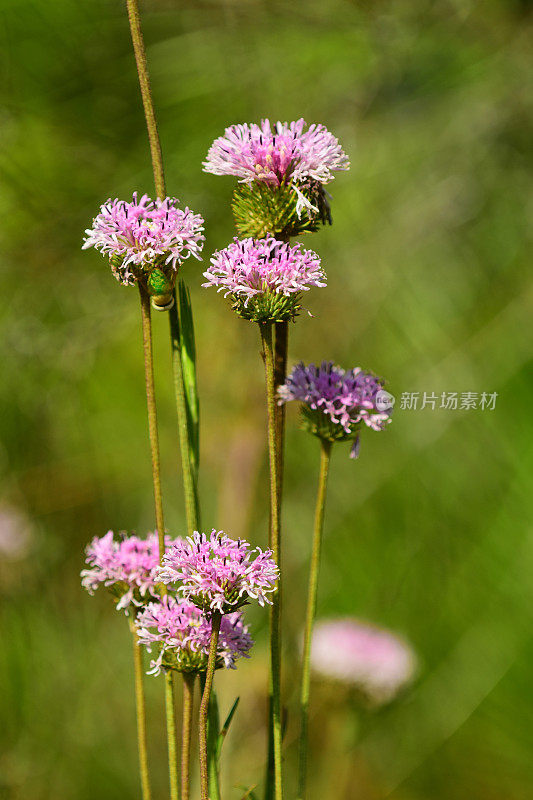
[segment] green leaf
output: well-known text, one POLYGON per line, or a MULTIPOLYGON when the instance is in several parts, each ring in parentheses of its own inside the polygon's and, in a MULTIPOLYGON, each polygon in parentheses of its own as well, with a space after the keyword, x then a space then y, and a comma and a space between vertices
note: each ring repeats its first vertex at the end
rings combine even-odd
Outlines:
POLYGON ((239 703, 241 697, 237 697, 232 706, 227 716, 223 726, 218 736, 217 745, 217 759, 220 760, 221 751, 226 736, 239 703))
POLYGON ((189 290, 181 279, 178 285, 178 303, 180 347, 182 364, 184 386, 187 404, 188 424, 190 434, 189 443, 191 458, 197 474, 199 466, 199 399, 197 387, 196 368, 196 353, 193 316, 189 290))

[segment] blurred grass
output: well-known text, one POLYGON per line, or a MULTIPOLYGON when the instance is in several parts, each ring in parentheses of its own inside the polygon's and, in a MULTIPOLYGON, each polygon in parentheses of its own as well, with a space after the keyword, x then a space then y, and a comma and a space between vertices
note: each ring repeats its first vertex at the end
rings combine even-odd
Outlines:
MULTIPOLYGON (((333 358, 346 366, 358 363, 387 377, 390 392, 498 391, 495 411, 398 411, 386 434, 365 436, 357 464, 340 445, 333 463, 319 609, 320 615, 354 614, 402 631, 414 644, 422 661, 418 684, 392 707, 354 722, 349 699, 317 684, 313 713, 313 798, 349 800, 527 800, 533 784, 531 445, 530 308, 529 252, 531 107, 530 5, 525 2, 346 2, 167 2, 145 4, 145 32, 170 190, 206 217, 206 257, 234 235, 228 205, 233 181, 203 174, 200 166, 211 140, 233 121, 304 118, 323 122, 338 135, 352 159, 352 169, 332 184, 334 225, 305 241, 323 256, 330 288, 309 295, 309 310, 291 331, 291 360, 333 358)), ((81 235, 103 199, 153 187, 124 7, 110 0, 7 0, 1 11, 0 175, 2 327, 1 436, 2 504, 23 509, 35 535, 27 557, 0 562, 0 797, 12 800, 110 800, 138 796, 128 631, 105 597, 89 598, 78 587, 85 541, 110 527, 146 531, 153 523, 136 295, 115 283, 101 258, 80 251, 81 235)), ((187 263, 198 332, 202 425, 202 495, 207 522, 263 544, 267 524, 262 372, 256 328, 232 317, 220 296, 201 289, 199 265, 187 263)), ((291 577, 285 601, 289 665, 297 653, 318 455, 316 443, 299 432, 291 409, 288 428, 285 567, 291 577)), ((240 797, 234 786, 261 780, 265 615, 252 613, 257 657, 219 680, 223 704, 244 695, 226 749, 226 799, 240 797)), ((154 320, 165 498, 169 530, 181 532, 183 518, 166 319, 154 320)), ((154 678, 149 683, 151 742, 158 798, 166 793, 160 687, 154 678)), ((296 668, 286 675, 290 703, 287 760, 294 765, 296 668)))

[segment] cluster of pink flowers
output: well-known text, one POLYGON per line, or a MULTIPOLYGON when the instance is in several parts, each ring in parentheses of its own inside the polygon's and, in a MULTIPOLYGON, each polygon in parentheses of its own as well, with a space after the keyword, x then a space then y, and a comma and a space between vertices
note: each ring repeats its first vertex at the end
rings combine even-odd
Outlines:
MULTIPOLYGON (((186 600, 177 600, 170 595, 166 595, 159 601, 151 602, 141 611, 136 620, 139 643, 145 645, 150 653, 154 646, 158 652, 157 658, 151 661, 149 674, 158 675, 162 668, 186 672, 201 672, 206 670, 212 630, 212 620, 192 603, 186 600)), ((234 668, 237 659, 243 656, 248 657, 253 644, 248 627, 243 624, 242 612, 237 611, 226 615, 222 618, 217 651, 217 667, 234 668)))
POLYGON ((393 699, 404 686, 412 680, 416 670, 416 658, 411 647, 399 637, 389 631, 352 619, 342 619, 321 622, 316 625, 312 638, 311 663, 314 670, 328 677, 355 685, 373 705, 380 705, 393 699))
POLYGON ((216 252, 211 259, 211 265, 203 275, 207 280, 203 287, 215 286, 226 295, 230 294, 244 299, 246 305, 252 298, 267 292, 287 296, 309 290, 310 286, 321 287, 326 286, 326 277, 321 265, 319 256, 311 250, 303 250, 299 244, 292 245, 269 238, 257 240, 249 238, 242 240, 235 238, 234 242, 222 250, 216 252))
MULTIPOLYGON (((383 381, 371 373, 364 371, 358 367, 347 371, 337 366, 332 362, 324 362, 318 367, 313 364, 307 366, 302 361, 295 366, 283 385, 279 389, 279 402, 283 403, 295 400, 300 401, 312 411, 326 415, 333 424, 339 427, 340 438, 345 434, 347 438, 352 436, 361 422, 376 431, 382 430, 391 420, 393 397, 383 390, 383 381)), ((358 453, 358 436, 352 454, 355 458, 358 453)))
POLYGON ((178 594, 206 611, 218 611, 223 614, 236 610, 251 599, 257 600, 261 606, 271 602, 269 594, 275 591, 279 570, 271 556, 271 551, 253 550, 245 540, 233 540, 223 532, 214 529, 209 536, 196 531, 192 536, 174 543, 165 553, 162 566, 157 572, 157 577, 162 583, 174 585, 178 594))
POLYGON ((332 180, 336 171, 349 169, 350 163, 337 139, 322 124, 312 124, 307 128, 304 120, 271 124, 267 118, 259 124, 237 124, 226 128, 224 136, 217 138, 211 146, 203 166, 205 171, 218 175, 230 175, 238 177, 242 182, 262 181, 274 185, 279 185, 289 178, 298 181, 311 178, 323 184, 332 180))
MULTIPOLYGON (((143 598, 156 594, 155 570, 159 563, 159 555, 158 538, 156 533, 149 533, 146 539, 142 539, 135 535, 125 536, 115 540, 113 530, 102 537, 95 537, 86 550, 86 561, 90 568, 81 571, 82 585, 91 595, 101 585, 110 589, 115 596, 119 598, 117 609, 127 608, 130 604, 141 605, 143 598)), ((165 546, 169 546, 172 540, 168 539, 165 546)))
POLYGON ((204 219, 187 208, 179 210, 176 198, 170 198, 151 200, 146 194, 139 198, 135 192, 131 203, 110 199, 101 206, 100 212, 93 221, 93 227, 86 230, 83 249, 92 247, 111 257, 112 268, 117 280, 126 285, 135 283, 141 272, 156 265, 169 267, 172 271, 177 272, 179 263, 191 255, 199 259, 205 238, 202 233, 204 219))

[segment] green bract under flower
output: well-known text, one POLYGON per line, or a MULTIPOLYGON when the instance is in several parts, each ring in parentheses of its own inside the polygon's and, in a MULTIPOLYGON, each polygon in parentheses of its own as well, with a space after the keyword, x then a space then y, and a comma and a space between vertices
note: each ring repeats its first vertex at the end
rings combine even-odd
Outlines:
POLYGON ((250 184, 239 184, 233 193, 232 206, 236 227, 240 235, 258 239, 270 236, 285 239, 318 230, 321 224, 331 223, 331 214, 325 191, 319 182, 309 179, 296 188, 296 184, 283 183, 278 186, 257 181, 250 184), (302 205, 302 197, 306 201, 302 205))

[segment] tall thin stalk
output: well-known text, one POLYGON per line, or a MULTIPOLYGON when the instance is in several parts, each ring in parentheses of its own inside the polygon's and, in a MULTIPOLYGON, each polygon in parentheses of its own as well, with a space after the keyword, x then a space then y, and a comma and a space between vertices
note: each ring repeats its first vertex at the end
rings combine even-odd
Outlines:
POLYGON ((208 749, 208 724, 209 704, 216 664, 217 649, 222 616, 220 612, 216 611, 212 615, 212 629, 209 654, 204 687, 200 706, 199 721, 200 778, 201 800, 209 800, 209 772, 208 749))
POLYGON ((141 784, 142 800, 151 800, 152 795, 151 790, 149 773, 147 747, 146 722, 146 710, 143 677, 142 651, 138 644, 137 630, 132 619, 130 617, 130 629, 132 634, 133 646, 134 678, 136 706, 137 730, 139 765, 141 784))
POLYGON ((174 689, 173 670, 168 670, 165 674, 165 700, 167 719, 167 737, 168 757, 170 781, 170 800, 179 800, 178 777, 178 760, 175 711, 174 689))
POLYGON ((301 723, 299 741, 298 768, 298 800, 305 800, 307 788, 308 725, 310 686, 310 659, 312 635, 316 611, 318 582, 325 510, 326 493, 332 443, 321 439, 321 449, 320 470, 315 512, 314 532, 310 567, 304 642, 300 705, 301 723))
MULTIPOLYGON (((268 422, 268 438, 270 473, 270 546, 274 559, 281 571, 280 559, 280 500, 279 461, 279 443, 277 435, 276 393, 272 331, 272 323, 259 323, 261 336, 265 369, 268 422)), ((281 686, 281 588, 280 585, 270 608, 270 671, 269 675, 270 689, 271 736, 273 763, 273 779, 272 788, 274 800, 282 800, 283 795, 282 780, 282 757, 281 686)))
MULTIPOLYGON (((131 35, 148 134, 156 194, 162 200, 166 194, 162 154, 151 90, 144 43, 137 0, 126 0, 131 35)), ((165 553, 164 541, 165 533, 161 489, 159 448, 153 370, 153 361, 151 331, 151 316, 150 299, 145 289, 140 286, 141 305, 147 400, 156 514, 156 523, 158 532, 160 561, 165 553)), ((172 671, 165 676, 165 702, 169 764, 170 800, 178 800, 178 788, 176 734, 176 726, 172 671)))
POLYGON ((143 36, 137 0, 126 0, 131 36, 137 68, 138 77, 146 122, 150 147, 156 194, 162 200, 166 195, 162 153, 152 97, 143 36))
POLYGON ((194 692, 196 676, 190 673, 183 673, 183 711, 182 734, 181 765, 181 800, 189 800, 190 794, 189 782, 190 761, 191 739, 194 696, 194 692))
POLYGON ((155 508, 156 526, 158 533, 160 559, 164 553, 164 538, 165 534, 160 469, 160 463, 159 442, 154 378, 150 298, 147 291, 139 283, 144 361, 147 408, 150 446, 151 452, 152 470, 155 508))

